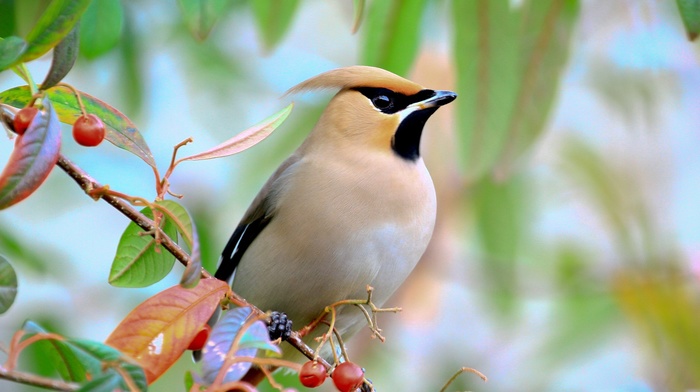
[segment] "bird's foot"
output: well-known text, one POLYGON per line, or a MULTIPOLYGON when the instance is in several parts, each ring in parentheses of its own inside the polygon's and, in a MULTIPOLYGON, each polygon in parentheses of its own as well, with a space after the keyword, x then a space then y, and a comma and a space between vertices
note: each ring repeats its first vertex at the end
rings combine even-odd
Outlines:
POLYGON ((283 341, 290 337, 292 330, 292 320, 289 320, 286 314, 282 312, 273 311, 270 316, 270 320, 268 324, 268 332, 271 340, 281 339, 283 341))

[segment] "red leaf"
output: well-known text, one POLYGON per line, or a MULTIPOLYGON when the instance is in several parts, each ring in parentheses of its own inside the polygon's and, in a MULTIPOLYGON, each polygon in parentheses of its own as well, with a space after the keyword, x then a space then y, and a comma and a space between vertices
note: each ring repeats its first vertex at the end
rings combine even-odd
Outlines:
POLYGON ((158 378, 177 361, 196 335, 204 326, 230 288, 227 283, 217 279, 202 279, 197 286, 191 289, 186 289, 178 285, 157 294, 136 307, 117 327, 107 339, 105 343, 115 348, 136 360, 143 367, 149 385, 158 378))
POLYGON ((203 160, 223 157, 235 154, 245 150, 253 146, 263 140, 268 136, 285 120, 292 110, 293 104, 287 105, 287 107, 267 118, 261 122, 241 132, 232 138, 204 152, 180 159, 179 161, 196 160, 203 160))
POLYGON ((61 131, 58 118, 49 101, 46 97, 43 101, 44 108, 38 112, 23 135, 18 136, 15 143, 15 147, 0 177, 0 209, 4 209, 21 201, 33 193, 46 179, 59 157, 61 142, 61 131))

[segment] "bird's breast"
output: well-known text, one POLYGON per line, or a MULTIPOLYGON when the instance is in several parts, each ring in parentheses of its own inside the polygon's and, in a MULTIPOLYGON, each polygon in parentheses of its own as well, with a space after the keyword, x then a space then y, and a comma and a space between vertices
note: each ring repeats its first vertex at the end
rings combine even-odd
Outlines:
POLYGON ((422 162, 408 163, 398 160, 386 160, 382 157, 363 160, 317 160, 312 158, 300 161, 279 191, 273 219, 247 251, 237 273, 234 289, 254 303, 259 299, 266 302, 258 305, 264 308, 285 311, 293 318, 313 318, 304 314, 305 310, 315 308, 319 311, 331 303, 342 299, 366 297, 365 287, 370 284, 375 288, 374 299, 378 305, 386 301, 406 278, 423 254, 431 237, 435 218, 435 195, 432 182, 422 162), (293 290, 283 290, 286 285, 295 285, 293 290))

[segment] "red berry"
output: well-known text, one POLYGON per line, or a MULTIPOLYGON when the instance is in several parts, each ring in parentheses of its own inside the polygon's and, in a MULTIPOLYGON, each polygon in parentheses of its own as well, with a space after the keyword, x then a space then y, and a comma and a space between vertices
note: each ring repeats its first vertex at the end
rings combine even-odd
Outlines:
POLYGON ((14 129, 16 133, 20 135, 24 134, 26 130, 37 113, 38 109, 34 106, 30 106, 22 109, 16 114, 13 123, 14 129))
POLYGON ((319 386, 323 384, 327 376, 327 370, 324 365, 315 361, 307 361, 302 367, 299 373, 299 377, 301 382, 305 387, 314 388, 319 386))
POLYGON ((105 127, 101 119, 92 113, 87 115, 83 115, 77 119, 73 126, 73 137, 77 143, 83 146, 91 147, 99 145, 103 140, 105 136, 105 127))
POLYGON ((343 362, 336 367, 331 376, 336 387, 341 392, 353 392, 362 386, 364 379, 364 372, 357 364, 350 362, 343 362))
POLYGON ((211 331, 211 327, 206 323, 205 326, 201 329, 190 343, 187 349, 194 351, 202 350, 208 340, 211 331))

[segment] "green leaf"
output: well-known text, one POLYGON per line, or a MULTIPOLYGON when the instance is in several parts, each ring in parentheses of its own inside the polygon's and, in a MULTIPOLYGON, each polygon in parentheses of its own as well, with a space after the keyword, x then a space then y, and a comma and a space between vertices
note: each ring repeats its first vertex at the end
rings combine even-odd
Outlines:
MULTIPOLYGON (((108 365, 111 367, 119 367, 124 371, 138 388, 139 391, 145 391, 147 388, 146 376, 142 368, 132 363, 134 359, 126 359, 124 355, 116 349, 106 344, 100 342, 84 339, 68 339, 67 342, 77 349, 81 350, 87 355, 99 361, 104 365, 108 365)), ((123 390, 129 390, 126 382, 124 382, 122 376, 115 372, 116 370, 108 368, 105 374, 109 374, 113 373, 117 375, 120 382, 119 385, 123 390)))
POLYGON ((72 68, 78 55, 79 25, 76 25, 72 31, 54 48, 53 53, 51 66, 44 80, 41 84, 41 89, 44 90, 54 86, 64 78, 72 68))
POLYGON ((600 151, 588 143, 582 140, 571 138, 564 140, 560 157, 561 167, 561 176, 575 183, 578 194, 586 199, 593 206, 592 210, 596 213, 614 237, 612 243, 620 254, 630 258, 640 258, 636 250, 641 239, 647 239, 646 245, 649 250, 644 254, 654 259, 655 251, 651 251, 655 243, 654 239, 660 238, 649 225, 647 207, 636 197, 644 191, 639 182, 633 180, 633 176, 623 170, 600 151))
MULTIPOLYGON (((106 139, 116 146, 126 150, 138 156, 150 166, 155 168, 155 162, 151 152, 143 137, 132 121, 119 111, 106 103, 84 92, 79 92, 87 112, 97 115, 104 122, 106 129, 106 139)), ((72 91, 63 85, 48 89, 47 93, 52 102, 61 122, 71 125, 82 115, 77 99, 72 91)), ((20 86, 0 93, 0 102, 19 108, 26 106, 31 101, 31 94, 27 86, 20 86)))
POLYGON ((103 374, 89 382, 82 385, 80 389, 76 392, 113 392, 118 390, 121 381, 121 377, 115 372, 108 372, 103 374))
POLYGON ((91 0, 53 0, 44 12, 34 27, 29 33, 26 38, 28 45, 27 49, 21 58, 21 61, 26 62, 30 61, 39 57, 55 46, 67 36, 77 23, 89 4, 91 0))
POLYGON ((485 275, 489 277, 490 281, 489 287, 493 287, 494 293, 490 298, 497 301, 496 305, 506 313, 512 310, 515 301, 517 259, 524 239, 527 208, 524 180, 515 177, 506 183, 496 183, 487 178, 483 180, 475 186, 473 199, 478 239, 485 256, 483 266, 486 270, 485 275))
POLYGON ((11 226, 6 222, 0 225, 0 249, 11 257, 17 265, 22 265, 24 268, 42 276, 49 272, 50 267, 44 259, 42 252, 46 251, 45 242, 37 247, 37 241, 32 238, 27 238, 18 234, 11 226))
POLYGON ((282 39, 290 27, 299 4, 299 0, 256 0, 249 3, 252 9, 253 14, 266 51, 271 51, 282 39))
POLYGON ((275 129, 281 125, 291 112, 293 105, 292 103, 285 108, 278 112, 270 116, 259 123, 245 130, 228 140, 206 151, 179 160, 179 162, 190 160, 202 160, 218 158, 232 155, 243 151, 257 144, 271 134, 275 129))
MULTIPOLYGON (((84 382, 88 380, 102 380, 89 382, 83 385, 81 390, 113 390, 120 388, 124 390, 129 390, 128 384, 135 386, 141 391, 146 391, 146 381, 145 374, 141 368, 134 364, 117 350, 103 343, 84 339, 65 338, 61 339, 43 339, 33 344, 44 348, 42 359, 48 355, 54 358, 60 374, 65 380, 75 382, 84 382), (116 375, 115 386, 105 381, 109 375, 116 375), (125 374, 131 381, 127 384, 120 373, 125 374), (112 389, 107 389, 106 385, 112 386, 112 389)), ((27 321, 22 328, 26 333, 24 340, 36 334, 44 334, 48 332, 32 321, 27 321)))
POLYGON ((124 21, 124 13, 122 5, 119 0, 100 0, 92 2, 85 12, 80 22, 81 35, 80 36, 80 53, 89 59, 93 59, 103 55, 115 47, 118 43, 122 33, 124 21))
POLYGON ((5 209, 23 200, 34 192, 45 180, 53 168, 59 157, 61 142, 61 129, 56 113, 53 109, 51 103, 48 99, 43 99, 44 108, 39 110, 23 135, 17 136, 14 148, 6 165, 0 176, 0 209, 5 209))
POLYGON ((569 42, 578 11, 578 0, 526 0, 519 6, 512 6, 509 0, 453 1, 454 50, 457 67, 457 92, 460 98, 456 103, 462 162, 467 177, 473 182, 493 170, 502 178, 509 174, 516 159, 531 146, 543 130, 568 54, 569 42))
MULTIPOLYGON (((410 69, 418 53, 421 34, 420 29, 422 16, 427 2, 426 0, 386 0, 372 2, 367 17, 363 55, 363 63, 369 65, 380 67, 400 75, 406 75, 410 69)), ((454 3, 468 3, 457 1, 454 3)))
POLYGON ((186 23, 193 36, 199 40, 205 40, 208 36, 217 20, 222 16, 228 4, 228 0, 178 0, 186 23))
POLYGON ((187 210, 182 206, 176 202, 171 200, 164 200, 156 203, 165 209, 161 210, 168 221, 173 223, 181 237, 183 238, 190 250, 190 260, 183 274, 180 285, 186 288, 192 288, 197 285, 201 276, 201 270, 202 266, 199 241, 195 224, 187 210))
POLYGON ((194 379, 193 375, 191 371, 186 371, 184 377, 185 391, 191 391, 192 387, 194 384, 194 379))
MULTIPOLYGON (((88 379, 88 375, 91 377, 101 373, 101 362, 93 357, 85 355, 83 351, 71 345, 71 343, 53 339, 40 340, 35 344, 43 348, 42 354, 51 358, 56 368, 63 379, 67 381, 78 382, 83 382, 88 379)), ((28 319, 23 326, 22 329, 29 334, 35 334, 39 333, 44 334, 48 332, 36 323, 28 319)))
POLYGON ((17 280, 17 276, 12 266, 4 256, 0 255, 0 314, 5 313, 13 303, 16 297, 18 284, 17 280))
POLYGON ((102 362, 113 362, 118 361, 123 357, 120 351, 106 344, 100 342, 79 338, 70 338, 65 341, 88 354, 92 357, 102 362))
POLYGON ((14 34, 17 34, 16 23, 15 19, 17 18, 16 13, 16 5, 14 1, 0 1, 0 37, 8 37, 14 34))
MULTIPOLYGON (((111 285, 119 287, 146 287, 163 279, 171 270, 175 261, 175 257, 164 249, 156 247, 156 241, 151 235, 144 235, 143 229, 131 221, 121 237, 111 269, 109 279, 111 285)), ((172 238, 176 238, 177 233, 173 222, 169 219, 165 219, 161 227, 165 234, 172 238)), ((140 212, 152 219, 153 215, 150 208, 145 208, 140 212)))
POLYGON ((677 4, 690 41, 694 41, 700 34, 700 0, 677 0, 677 4))
POLYGON ((599 349, 608 342, 601 338, 609 334, 619 324, 621 313, 619 305, 609 293, 588 293, 563 298, 554 310, 554 319, 552 323, 553 329, 547 334, 548 339, 541 351, 545 354, 541 356, 546 367, 550 368, 572 358, 578 357, 588 352, 599 349))
POLYGON ((474 181, 495 165, 503 143, 508 122, 508 115, 512 110, 515 99, 519 64, 517 32, 518 14, 512 11, 508 0, 477 0, 473 1, 454 1, 452 10, 455 41, 454 53, 457 67, 457 92, 460 98, 455 102, 461 149, 460 155, 467 170, 466 175, 474 181))
POLYGON ((10 36, 6 38, 0 38, 0 71, 8 68, 17 62, 26 49, 27 43, 22 38, 14 36, 10 36))
POLYGON ((185 208, 175 201, 169 200, 164 200, 156 202, 159 206, 163 207, 162 211, 168 222, 173 223, 175 228, 185 241, 188 247, 192 247, 193 241, 193 223, 189 214, 185 208))
POLYGON ((122 82, 120 86, 123 96, 129 97, 126 103, 125 111, 134 115, 139 112, 142 106, 143 96, 143 71, 140 65, 143 58, 140 39, 134 32, 134 20, 133 13, 126 8, 122 36, 119 46, 120 62, 119 77, 122 82))
POLYGON ((578 0, 531 0, 523 5, 519 35, 521 42, 522 67, 520 83, 517 96, 506 136, 507 143, 502 151, 499 164, 496 170, 502 173, 510 172, 518 156, 530 148, 545 129, 546 122, 553 106, 570 50, 572 33, 578 18, 580 5, 578 0))

